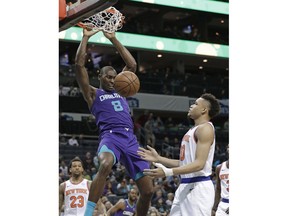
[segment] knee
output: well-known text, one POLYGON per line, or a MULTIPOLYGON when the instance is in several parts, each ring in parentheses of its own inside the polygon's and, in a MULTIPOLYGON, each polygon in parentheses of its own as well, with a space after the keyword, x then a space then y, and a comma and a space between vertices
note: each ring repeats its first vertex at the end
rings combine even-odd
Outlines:
POLYGON ((103 159, 100 163, 99 170, 98 169, 99 174, 104 176, 108 176, 111 171, 113 165, 113 161, 104 159, 104 161, 103 159))

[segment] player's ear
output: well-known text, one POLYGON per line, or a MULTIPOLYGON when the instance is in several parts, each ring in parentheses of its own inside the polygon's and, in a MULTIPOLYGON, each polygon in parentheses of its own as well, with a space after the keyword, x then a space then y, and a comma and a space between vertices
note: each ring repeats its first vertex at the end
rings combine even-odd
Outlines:
POLYGON ((207 108, 205 106, 202 110, 201 114, 203 115, 204 114, 207 112, 207 108))

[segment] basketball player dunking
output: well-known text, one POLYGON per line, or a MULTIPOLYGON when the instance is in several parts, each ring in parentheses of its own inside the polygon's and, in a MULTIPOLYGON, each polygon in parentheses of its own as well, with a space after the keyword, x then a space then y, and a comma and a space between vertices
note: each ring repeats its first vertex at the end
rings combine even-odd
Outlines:
POLYGON ((218 101, 212 94, 204 94, 192 104, 189 109, 188 116, 195 121, 195 126, 188 131, 183 137, 180 150, 180 160, 169 159, 158 155, 155 149, 147 146, 148 149, 140 148, 138 154, 145 160, 153 162, 159 168, 145 170, 143 174, 155 177, 160 177, 176 175, 181 175, 181 182, 175 193, 175 197, 171 209, 170 215, 195 216, 211 216, 211 213, 214 201, 214 186, 210 176, 212 173, 212 167, 215 145, 215 134, 214 127, 210 120, 220 112, 220 106, 218 101), (174 168, 165 168, 169 166, 174 168))
MULTIPOLYGON (((100 82, 99 88, 95 88, 89 84, 89 78, 85 66, 85 60, 87 44, 90 37, 99 31, 90 31, 84 28, 82 40, 78 48, 76 55, 76 79, 91 112, 95 117, 99 132, 99 139, 98 156, 100 165, 98 172, 91 185, 85 216, 92 216, 96 204, 103 192, 107 177, 111 171, 113 165, 120 161, 125 167, 130 177, 135 180, 140 194, 136 207, 137 216, 143 216, 147 214, 150 202, 153 192, 153 186, 151 178, 143 174, 143 170, 149 168, 149 163, 141 158, 137 153, 139 146, 136 137, 133 132, 133 122, 130 113, 129 107, 126 98, 121 97, 114 89, 114 80, 117 74, 114 68, 110 66, 106 66, 100 69, 98 78, 100 82)), ((115 33, 108 33, 103 31, 104 36, 113 44, 126 64, 122 71, 130 71, 135 73, 136 69, 136 61, 130 53, 117 39, 115 33)))

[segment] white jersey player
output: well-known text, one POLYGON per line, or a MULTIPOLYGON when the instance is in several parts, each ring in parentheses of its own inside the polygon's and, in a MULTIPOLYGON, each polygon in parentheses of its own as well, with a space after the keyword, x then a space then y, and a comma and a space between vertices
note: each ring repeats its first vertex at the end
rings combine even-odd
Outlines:
POLYGON ((190 108, 188 114, 189 117, 194 120, 195 126, 188 131, 184 136, 181 143, 180 154, 180 160, 169 159, 161 156, 151 147, 147 146, 148 150, 140 147, 138 153, 145 160, 153 162, 157 169, 150 169, 144 170, 144 174, 154 177, 159 177, 175 175, 181 175, 181 183, 177 189, 173 202, 170 213, 171 216, 210 216, 214 201, 214 195, 215 195, 213 182, 211 180, 212 168, 215 146, 215 132, 214 127, 210 120, 220 112, 220 106, 218 100, 211 94, 202 94, 190 108))
POLYGON ((82 161, 78 158, 74 158, 71 162, 69 166, 69 171, 71 174, 71 178, 68 180, 60 184, 59 189, 59 215, 68 216, 84 216, 85 211, 89 193, 89 189, 91 182, 86 179, 83 178, 83 168, 82 161), (63 211, 64 209, 64 213, 62 213, 63 211))
MULTIPOLYGON (((216 182, 215 199, 213 208, 212 212, 212 216, 216 215, 217 216, 228 216, 229 214, 229 158, 228 160, 220 164, 216 167, 216 182)), ((229 148, 228 146, 227 151, 229 154, 229 148)))

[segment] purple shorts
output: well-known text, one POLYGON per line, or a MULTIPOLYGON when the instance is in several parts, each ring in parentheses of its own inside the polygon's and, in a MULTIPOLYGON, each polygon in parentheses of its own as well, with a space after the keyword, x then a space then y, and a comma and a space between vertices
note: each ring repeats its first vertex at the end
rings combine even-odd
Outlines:
POLYGON ((149 169, 150 165, 147 161, 143 160, 137 153, 139 147, 140 147, 135 135, 134 134, 132 129, 118 128, 112 130, 108 130, 101 133, 101 137, 98 149, 98 155, 103 152, 111 152, 114 157, 114 164, 119 161, 124 165, 129 175, 132 179, 136 180, 140 178, 144 175, 143 172, 144 169, 149 169))

